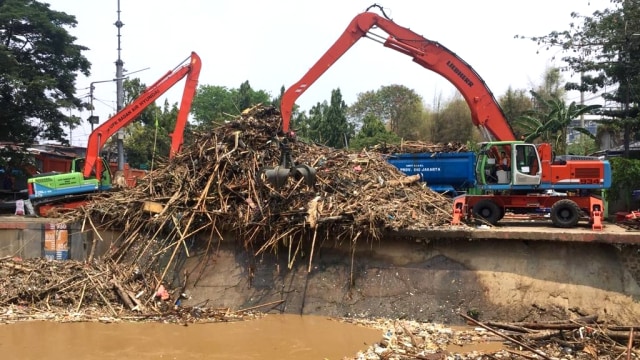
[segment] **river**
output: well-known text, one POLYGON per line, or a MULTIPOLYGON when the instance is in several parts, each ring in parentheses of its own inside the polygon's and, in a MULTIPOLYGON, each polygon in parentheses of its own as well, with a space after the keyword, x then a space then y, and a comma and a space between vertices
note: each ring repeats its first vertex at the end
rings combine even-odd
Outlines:
POLYGON ((221 359, 230 360, 277 359, 281 360, 306 359, 341 359, 355 356, 359 350, 364 350, 382 338, 382 331, 342 322, 321 316, 277 315, 268 315, 259 319, 225 323, 191 324, 187 326, 174 324, 150 323, 113 323, 79 322, 69 323, 34 321, 0 325, 0 357, 4 359, 64 360, 75 359, 91 360, 130 359, 142 360, 151 359, 221 359))

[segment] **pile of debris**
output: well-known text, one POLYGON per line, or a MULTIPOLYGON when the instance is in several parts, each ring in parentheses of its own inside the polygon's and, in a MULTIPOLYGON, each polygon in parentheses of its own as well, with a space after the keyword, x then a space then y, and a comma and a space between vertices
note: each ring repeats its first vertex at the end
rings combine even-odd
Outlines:
POLYGON ((549 322, 515 323, 480 322, 468 316, 462 315, 474 327, 454 329, 441 324, 427 323, 405 320, 391 320, 387 319, 371 320, 343 319, 343 321, 381 329, 383 334, 380 342, 374 344, 351 359, 357 360, 408 359, 442 360, 447 359, 467 360, 476 359, 606 359, 637 358, 640 354, 635 348, 640 344, 640 339, 634 338, 634 326, 608 326, 597 321, 597 316, 588 316, 576 319, 549 322))
POLYGON ((379 144, 372 147, 372 150, 384 154, 431 153, 436 153, 465 152, 470 151, 467 145, 460 142, 438 143, 433 143, 421 141, 403 141, 399 144, 379 144))
MULTIPOLYGON (((265 304, 235 311, 225 308, 207 308, 205 303, 195 306, 181 306, 182 289, 171 289, 152 285, 158 280, 153 273, 142 272, 138 269, 120 265, 107 261, 96 262, 52 261, 41 259, 22 259, 7 257, 0 259, 0 323, 12 323, 20 321, 41 320, 64 322, 96 321, 105 322, 158 322, 184 324, 210 322, 228 322, 254 319, 269 315, 255 311, 274 304, 265 304)), ((355 355, 352 359, 484 359, 488 358, 511 359, 544 359, 549 360, 563 358, 583 359, 606 358, 637 358, 640 354, 633 348, 638 346, 639 340, 634 334, 634 326, 613 326, 598 322, 595 315, 565 321, 520 323, 481 322, 470 316, 460 314, 474 327, 452 328, 442 324, 395 319, 372 319, 344 318, 343 321, 381 330, 381 340, 355 355), (489 351, 481 345, 489 342, 502 344, 496 350, 489 351)))
POLYGON ((376 239, 389 230, 412 229, 426 229, 451 224, 451 199, 431 190, 415 176, 408 177, 391 165, 377 152, 351 152, 290 140, 287 145, 297 163, 309 165, 317 169, 317 181, 313 186, 300 179, 292 178, 284 185, 276 188, 265 179, 263 170, 280 165, 281 148, 277 137, 281 116, 275 108, 258 106, 245 111, 241 116, 214 129, 209 133, 197 135, 193 144, 167 163, 149 173, 137 187, 98 196, 79 212, 71 213, 66 220, 97 224, 124 232, 126 238, 120 250, 130 253, 132 246, 161 238, 166 242, 179 243, 199 233, 217 234, 233 232, 258 254, 289 240, 331 238, 337 240, 376 239))
POLYGON ((136 268, 127 267, 106 261, 95 262, 61 261, 52 261, 39 258, 29 259, 6 257, 0 259, 0 322, 12 322, 28 320, 75 321, 157 321, 182 323, 232 321, 258 317, 260 314, 247 311, 231 311, 227 309, 212 309, 204 307, 187 307, 179 306, 185 296, 181 289, 172 289, 163 285, 157 286, 158 280, 153 272, 143 272, 136 268))

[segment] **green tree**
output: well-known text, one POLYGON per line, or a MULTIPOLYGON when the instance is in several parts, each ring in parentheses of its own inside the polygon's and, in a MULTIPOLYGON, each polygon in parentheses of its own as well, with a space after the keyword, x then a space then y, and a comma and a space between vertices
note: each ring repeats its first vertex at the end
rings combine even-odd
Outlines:
MULTIPOLYGON (((127 157, 127 161, 131 167, 138 168, 148 168, 159 159, 166 159, 169 154, 171 143, 171 135, 175 126, 179 109, 177 102, 171 105, 166 99, 162 107, 155 106, 147 109, 154 112, 148 114, 152 122, 148 124, 141 121, 129 125, 126 130, 127 135, 124 141, 124 146, 127 157)), ((189 127, 187 127, 184 134, 185 140, 189 139, 189 127)))
MULTIPOLYGON (((541 97, 546 98, 565 98, 566 94, 566 91, 563 86, 565 83, 564 79, 559 68, 555 67, 548 67, 543 74, 542 79, 542 83, 535 90, 541 97)), ((536 104, 539 106, 543 106, 545 104, 536 104)))
POLYGON ((527 91, 523 89, 515 89, 509 87, 504 95, 499 97, 498 101, 508 121, 511 125, 516 135, 523 134, 524 130, 517 125, 516 119, 528 112, 534 106, 527 91))
POLYGON ((570 14, 577 21, 570 24, 568 30, 560 31, 553 31, 547 35, 536 37, 526 37, 548 48, 560 48, 563 52, 563 60, 567 63, 570 70, 582 76, 579 83, 569 82, 565 87, 569 90, 575 90, 597 92, 604 89, 603 99, 619 104, 619 106, 602 108, 601 113, 613 118, 613 122, 620 124, 623 131, 625 153, 628 157, 629 142, 640 127, 640 120, 638 106, 640 102, 640 36, 635 35, 640 33, 640 5, 637 0, 611 0, 612 7, 594 12, 592 16, 586 16, 576 13, 570 14))
POLYGON ((237 108, 242 111, 258 104, 268 105, 272 103, 270 96, 266 91, 262 90, 255 90, 251 88, 248 80, 242 83, 237 91, 237 99, 236 97, 237 108))
POLYGON ((610 159, 612 171, 612 184, 611 188, 607 190, 606 195, 608 200, 613 201, 624 198, 627 210, 630 210, 630 199, 629 192, 640 187, 640 160, 616 157, 610 159))
POLYGON ((575 155, 588 155, 592 154, 597 151, 599 147, 598 147, 596 143, 596 139, 590 137, 584 136, 586 137, 581 137, 576 141, 572 143, 567 145, 567 153, 575 155))
POLYGON ((474 138, 474 126, 471 117, 471 113, 468 105, 461 95, 458 94, 434 115, 434 119, 432 133, 432 141, 437 142, 461 142, 466 143, 474 138))
POLYGON ((354 126, 348 122, 346 114, 347 110, 347 106, 342 97, 340 89, 336 89, 332 90, 330 103, 326 115, 325 121, 323 125, 323 130, 325 134, 326 141, 326 145, 337 148, 348 147, 348 144, 351 138, 354 134, 354 126))
POLYGON ((310 120, 306 113, 295 110, 292 115, 290 128, 296 133, 298 137, 303 139, 312 140, 310 124, 310 120))
POLYGON ((88 48, 74 43, 77 39, 69 34, 66 28, 75 27, 77 22, 74 16, 50 9, 49 4, 28 0, 2 0, 0 4, 0 110, 0 141, 8 141, 29 144, 34 142, 36 138, 55 140, 68 144, 65 132, 66 127, 79 125, 79 118, 70 116, 65 110, 69 108, 82 108, 87 106, 80 99, 75 97, 75 84, 78 73, 89 75, 90 63, 81 53, 88 48))
POLYGON ((530 142, 539 139, 545 142, 550 142, 556 153, 561 154, 565 154, 567 149, 567 131, 570 127, 575 130, 595 140, 595 135, 591 134, 587 129, 580 127, 572 127, 572 122, 582 116, 602 107, 599 105, 579 105, 575 101, 567 105, 565 101, 559 98, 555 97, 548 99, 534 91, 531 91, 532 96, 541 104, 541 109, 548 109, 545 111, 537 110, 533 110, 526 115, 521 116, 517 121, 519 125, 525 130, 525 141, 530 142))
POLYGON ((205 85, 199 85, 192 103, 192 112, 195 122, 199 125, 208 125, 219 124, 229 119, 238 112, 234 105, 233 101, 232 90, 223 86, 205 85))
POLYGON ((383 122, 373 114, 367 114, 363 119, 363 124, 360 130, 351 142, 350 147, 356 149, 361 149, 380 144, 396 144, 400 142, 400 138, 394 133, 387 130, 383 122))
POLYGON ((205 128, 215 126, 238 115, 245 109, 258 104, 271 104, 272 100, 267 92, 263 90, 257 90, 252 89, 248 81, 244 81, 237 90, 234 88, 230 89, 224 86, 204 85, 199 86, 192 104, 192 113, 197 124, 205 128))
POLYGON ((306 119, 306 125, 299 122, 306 117, 298 117, 296 122, 298 126, 302 125, 306 130, 304 135, 308 139, 321 144, 332 147, 339 148, 347 147, 350 139, 354 136, 354 126, 348 122, 346 117, 347 105, 343 100, 340 89, 332 90, 330 103, 324 102, 318 103, 309 111, 309 115, 306 119))
POLYGON ((325 128, 324 124, 329 105, 328 106, 327 100, 321 103, 319 102, 309 110, 309 115, 300 117, 296 120, 303 120, 305 123, 303 127, 307 129, 304 133, 305 137, 310 140, 322 144, 326 144, 327 141, 325 135, 325 128))
POLYGON ((422 98, 413 90, 401 85, 392 85, 388 86, 382 86, 380 89, 359 94, 355 103, 350 106, 349 111, 349 117, 352 123, 361 126, 365 116, 372 114, 383 121, 389 128, 392 131, 402 138, 409 140, 417 140, 424 136, 426 128, 423 119, 423 114, 424 108, 422 98))

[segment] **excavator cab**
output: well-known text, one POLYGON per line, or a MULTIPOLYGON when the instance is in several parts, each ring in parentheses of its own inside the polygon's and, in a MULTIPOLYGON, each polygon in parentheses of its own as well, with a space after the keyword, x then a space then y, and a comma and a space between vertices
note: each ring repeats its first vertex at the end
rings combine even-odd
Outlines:
POLYGON ((480 185, 519 185, 536 186, 540 184, 541 180, 541 161, 535 145, 522 142, 523 141, 498 141, 482 143, 478 154, 478 158, 476 166, 476 176, 480 185))
POLYGON ((264 168, 261 172, 267 182, 277 189, 281 188, 287 181, 289 177, 298 180, 303 179, 308 186, 313 186, 316 181, 316 169, 306 164, 300 164, 296 165, 291 155, 290 150, 287 144, 286 140, 279 141, 280 153, 280 160, 279 165, 273 168, 264 168))
MULTIPOLYGON (((94 179, 98 180, 99 186, 99 190, 103 191, 108 190, 112 188, 112 175, 107 161, 104 158, 100 157, 97 160, 95 168, 91 172, 89 176, 84 178, 90 179, 94 179), (96 169, 101 175, 100 177, 96 176, 96 169)), ((85 158, 77 158, 72 161, 71 166, 70 172, 82 172, 84 168, 85 164, 85 158)))

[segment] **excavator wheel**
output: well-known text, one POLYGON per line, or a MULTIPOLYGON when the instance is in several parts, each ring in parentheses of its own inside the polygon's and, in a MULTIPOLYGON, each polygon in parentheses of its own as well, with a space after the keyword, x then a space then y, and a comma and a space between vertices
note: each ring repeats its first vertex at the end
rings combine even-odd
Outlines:
POLYGON ((501 208, 492 200, 485 199, 480 201, 473 206, 473 214, 475 217, 483 219, 493 225, 494 225, 500 220, 503 215, 501 208))
POLYGON ((558 227, 565 228, 571 228, 576 226, 581 216, 582 212, 577 203, 569 199, 562 199, 553 204, 551 208, 550 215, 553 224, 558 227))

